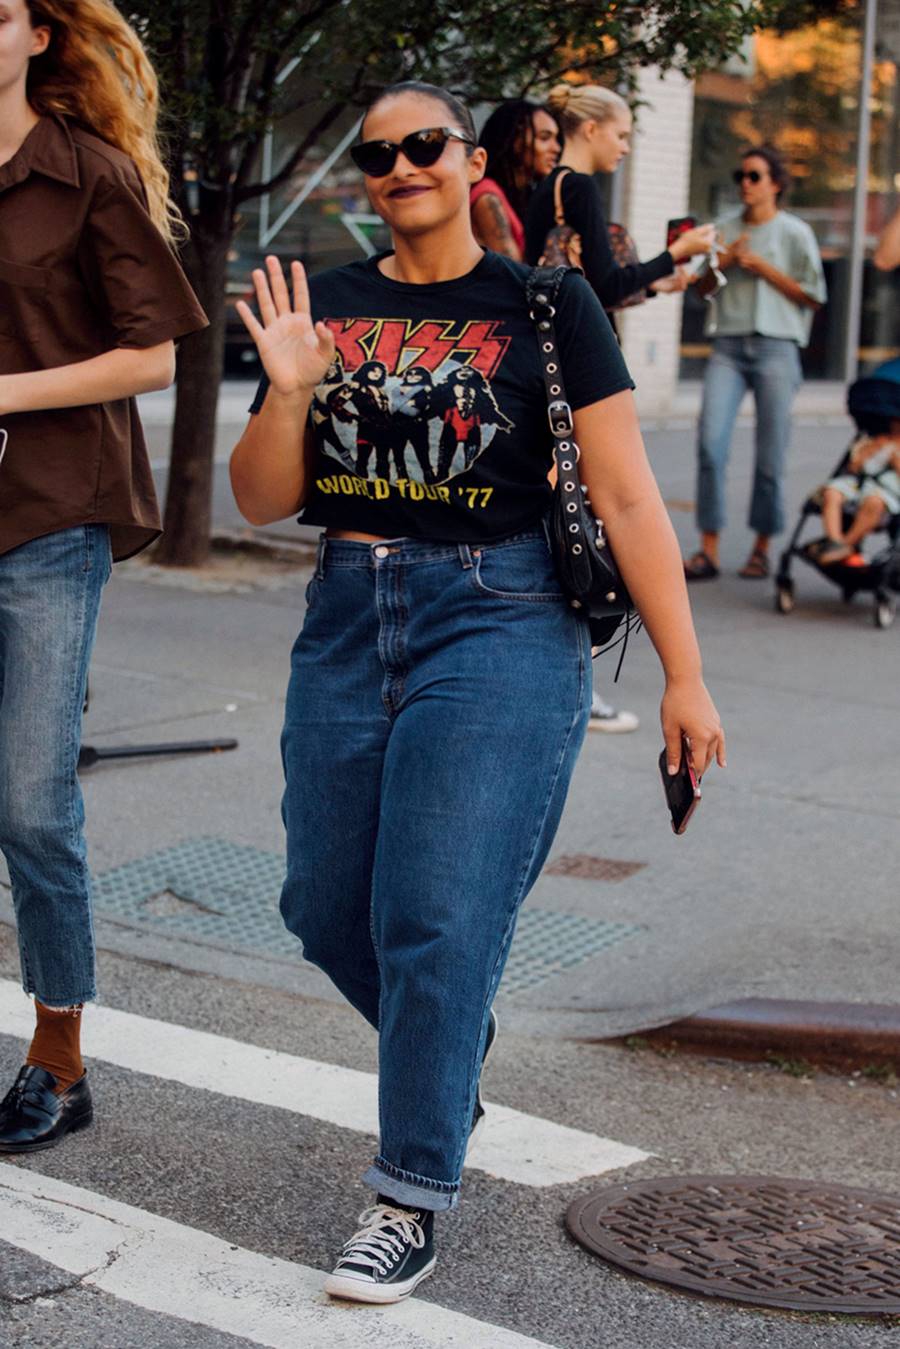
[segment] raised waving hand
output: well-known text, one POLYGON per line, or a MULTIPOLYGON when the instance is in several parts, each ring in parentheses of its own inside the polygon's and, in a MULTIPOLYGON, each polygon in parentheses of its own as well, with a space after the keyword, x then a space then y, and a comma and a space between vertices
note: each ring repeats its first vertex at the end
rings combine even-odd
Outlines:
POLYGON ((272 388, 279 394, 286 397, 311 390, 322 380, 336 352, 334 337, 324 322, 313 323, 310 311, 309 292, 304 267, 297 260, 291 263, 292 300, 280 261, 273 254, 265 258, 266 269, 254 269, 252 276, 260 318, 256 317, 245 300, 238 301, 236 308, 256 346, 272 388))

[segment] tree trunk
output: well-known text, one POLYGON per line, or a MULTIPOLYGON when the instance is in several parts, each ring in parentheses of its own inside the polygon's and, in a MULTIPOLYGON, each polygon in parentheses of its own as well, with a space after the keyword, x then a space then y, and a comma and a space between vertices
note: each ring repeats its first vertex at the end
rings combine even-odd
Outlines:
POLYGON ((153 558, 162 565, 192 567, 203 565, 209 556, 217 406, 223 367, 225 328, 225 286, 231 227, 220 219, 211 230, 201 222, 194 223, 192 239, 182 255, 186 272, 210 321, 209 327, 184 339, 177 356, 177 381, 169 472, 164 515, 164 533, 153 558))

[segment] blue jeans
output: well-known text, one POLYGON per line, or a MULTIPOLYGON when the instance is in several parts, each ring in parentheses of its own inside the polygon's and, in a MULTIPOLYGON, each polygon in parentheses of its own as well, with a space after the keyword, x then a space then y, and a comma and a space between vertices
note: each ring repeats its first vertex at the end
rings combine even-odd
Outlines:
POLYGON ((49 1007, 69 1007, 96 997, 94 946, 89 877, 83 833, 84 809, 76 771, 88 666, 96 630, 102 591, 112 569, 108 527, 88 524, 48 534, 0 555, 0 848, 5 856, 11 880, 24 988, 49 1007))
POLYGON ((284 922, 302 940, 305 957, 324 970, 355 1008, 379 1031, 380 1152, 363 1180, 396 1201, 435 1210, 456 1206, 490 1009, 506 960, 520 904, 539 874, 557 828, 590 710, 590 654, 587 630, 561 594, 543 531, 532 531, 480 548, 400 539, 381 545, 323 539, 305 623, 294 647, 282 745, 286 781, 287 877, 280 904, 284 922))
POLYGON ((748 389, 753 391, 756 407, 755 467, 748 521, 750 528, 760 535, 774 535, 784 528, 783 483, 785 457, 790 438, 792 401, 803 379, 796 342, 789 339, 750 335, 716 337, 706 370, 699 428, 697 496, 697 523, 701 532, 719 532, 726 523, 725 478, 733 431, 741 400, 748 389))

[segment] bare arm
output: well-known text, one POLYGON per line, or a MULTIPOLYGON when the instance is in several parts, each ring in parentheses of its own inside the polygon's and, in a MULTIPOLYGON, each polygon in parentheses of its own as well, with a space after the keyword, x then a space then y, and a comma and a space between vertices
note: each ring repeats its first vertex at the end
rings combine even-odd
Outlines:
POLYGON ((700 653, 694 630, 681 557, 672 526, 644 450, 632 394, 624 391, 574 413, 576 438, 583 451, 579 469, 596 514, 602 518, 614 555, 662 664, 666 680, 661 716, 671 772, 680 763, 682 733, 691 740, 696 770, 702 774, 714 758, 725 766, 725 739, 715 707, 703 683, 700 653))
POLYGON ((900 208, 898 208, 880 235, 873 259, 875 266, 881 271, 891 271, 900 265, 900 208))
POLYGON ((175 373, 174 342, 169 341, 144 349, 117 348, 83 361, 43 370, 0 375, 0 413, 28 412, 82 406, 111 401, 164 388, 171 384, 175 373))
POLYGON ((232 486, 237 503, 248 522, 260 526, 292 515, 302 506, 307 492, 312 445, 306 423, 314 389, 326 372, 336 349, 333 335, 324 323, 313 324, 304 270, 299 262, 292 262, 293 306, 278 258, 269 255, 266 260, 266 273, 259 268, 252 273, 262 322, 255 318, 246 302, 238 302, 238 312, 254 340, 271 383, 260 413, 252 417, 232 454, 230 467, 232 486))
POLYGON ((522 261, 521 252, 514 240, 508 218, 500 200, 494 193, 485 191, 475 203, 472 209, 472 219, 473 229, 477 242, 484 247, 518 261, 522 261))
POLYGON ((820 301, 807 294, 796 280, 750 250, 746 245, 746 236, 742 235, 731 248, 732 258, 742 269, 761 278, 798 306, 817 310, 822 307, 820 301))

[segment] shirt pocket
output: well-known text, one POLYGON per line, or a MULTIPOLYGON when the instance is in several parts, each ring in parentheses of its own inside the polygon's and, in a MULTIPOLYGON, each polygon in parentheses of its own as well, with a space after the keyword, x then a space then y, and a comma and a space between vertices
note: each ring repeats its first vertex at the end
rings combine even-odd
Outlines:
POLYGON ((42 321, 52 270, 14 262, 0 257, 0 334, 11 337, 20 337, 35 330, 42 321))

